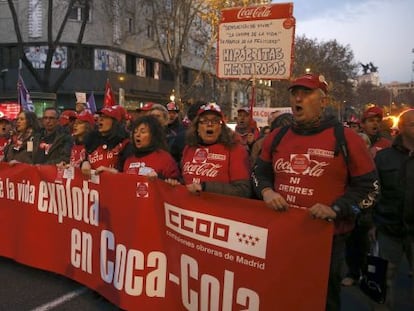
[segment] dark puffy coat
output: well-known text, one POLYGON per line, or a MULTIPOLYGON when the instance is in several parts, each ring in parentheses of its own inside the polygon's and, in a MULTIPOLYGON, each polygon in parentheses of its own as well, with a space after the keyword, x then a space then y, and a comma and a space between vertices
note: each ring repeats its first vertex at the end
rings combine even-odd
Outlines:
POLYGON ((381 184, 381 195, 379 200, 374 209, 374 221, 378 229, 390 235, 398 237, 402 237, 409 233, 414 236, 414 154, 402 145, 402 136, 397 136, 394 141, 392 147, 380 150, 375 157, 375 161, 381 184))

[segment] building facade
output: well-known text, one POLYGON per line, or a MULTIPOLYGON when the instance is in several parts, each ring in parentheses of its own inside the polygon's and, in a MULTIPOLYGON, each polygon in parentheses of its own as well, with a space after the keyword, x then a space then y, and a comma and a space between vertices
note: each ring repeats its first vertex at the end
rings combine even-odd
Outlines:
MULTIPOLYGON (((185 104, 190 104, 198 100, 213 101, 223 105, 229 116, 237 107, 246 106, 251 102, 251 91, 243 82, 239 83, 218 80, 215 75, 215 54, 214 43, 209 43, 209 25, 197 15, 190 21, 189 34, 185 39, 176 36, 184 28, 176 29, 169 28, 173 21, 161 16, 163 11, 170 12, 173 1, 125 0, 94 1, 88 0, 76 1, 73 7, 68 11, 68 0, 53 0, 53 8, 49 8, 46 0, 15 0, 14 4, 21 38, 19 42, 14 23, 14 18, 7 1, 0 1, 0 53, 1 85, 0 102, 17 99, 16 83, 18 74, 22 76, 36 106, 40 110, 55 102, 59 108, 73 108, 75 103, 75 92, 94 93, 98 108, 102 103, 106 79, 108 79, 121 104, 132 110, 147 101, 166 103, 172 94, 179 88, 179 99, 185 104), (31 75, 32 69, 40 75, 49 74, 50 78, 43 86, 31 75), (50 73, 46 73, 48 60, 48 51, 51 46, 56 47, 50 64, 50 73), (183 69, 177 86, 177 73, 173 70, 177 61, 183 69), (31 70, 21 62, 22 53, 32 65, 31 70), (176 54, 168 54, 171 41, 176 54), (54 88, 60 78, 63 82, 54 88), (183 43, 178 51, 178 42, 183 43), (83 20, 87 20, 83 31, 83 20), (155 3, 165 5, 156 7, 155 3), (168 36, 174 32, 174 37, 168 36)), ((261 105, 269 105, 270 88, 262 83, 260 97, 255 99, 261 105)), ((175 22, 182 22, 186 18, 181 15, 175 22)))

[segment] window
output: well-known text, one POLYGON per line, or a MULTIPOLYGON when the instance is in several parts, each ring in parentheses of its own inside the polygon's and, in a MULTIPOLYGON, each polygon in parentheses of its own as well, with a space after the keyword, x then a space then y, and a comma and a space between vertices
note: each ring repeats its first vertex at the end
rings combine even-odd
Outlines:
POLYGON ((146 77, 153 77, 154 75, 154 62, 151 60, 146 60, 146 68, 145 66, 146 73, 146 77))
POLYGON ((160 80, 160 64, 159 62, 155 62, 153 63, 154 67, 154 74, 153 78, 156 80, 160 80))
POLYGON ((153 27, 150 21, 147 21, 147 38, 152 39, 150 40, 154 40, 154 32, 153 27))
POLYGON ((79 3, 75 3, 72 8, 69 14, 69 20, 77 21, 81 22, 82 21, 86 18, 89 23, 91 20, 91 7, 88 12, 85 7, 85 6, 79 3))
POLYGON ((143 58, 138 58, 140 57, 136 58, 136 75, 142 77, 146 77, 146 60, 143 58))
POLYGON ((126 28, 128 33, 134 33, 134 22, 132 18, 126 18, 126 28))
MULTIPOLYGON (((74 63, 75 68, 80 69, 86 69, 93 70, 94 68, 94 49, 90 47, 86 46, 85 46, 81 48, 80 53, 76 59, 78 60, 74 63)), ((73 58, 78 52, 78 50, 76 46, 71 46, 70 49, 70 57, 73 58)))
POLYGON ((127 54, 126 57, 126 73, 130 74, 134 74, 136 73, 136 69, 135 58, 133 55, 127 54))
POLYGON ((183 68, 183 77, 182 79, 184 84, 189 84, 190 74, 190 73, 189 69, 185 68, 183 68))
POLYGON ((171 70, 169 66, 164 64, 162 64, 162 76, 163 80, 168 81, 174 81, 174 75, 171 70))

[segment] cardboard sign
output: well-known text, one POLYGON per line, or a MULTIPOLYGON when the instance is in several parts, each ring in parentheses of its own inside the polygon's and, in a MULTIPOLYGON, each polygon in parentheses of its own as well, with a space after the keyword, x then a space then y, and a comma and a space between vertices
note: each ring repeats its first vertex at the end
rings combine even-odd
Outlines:
POLYGON ((281 79, 289 79, 291 73, 293 62, 293 49, 295 29, 295 20, 293 16, 293 3, 283 3, 281 4, 269 4, 258 6, 247 7, 228 9, 222 10, 222 18, 219 28, 217 55, 217 74, 219 78, 232 79, 266 79, 270 80, 281 79))

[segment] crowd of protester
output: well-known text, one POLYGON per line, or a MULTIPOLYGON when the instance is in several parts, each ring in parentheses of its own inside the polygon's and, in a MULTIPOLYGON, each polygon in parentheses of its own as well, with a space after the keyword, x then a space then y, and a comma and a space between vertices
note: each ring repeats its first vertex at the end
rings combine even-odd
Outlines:
POLYGON ((0 117, 0 159, 13 165, 20 162, 31 164, 52 164, 62 167, 75 166, 86 176, 103 172, 115 174, 120 173, 143 175, 151 179, 159 178, 173 186, 184 184, 191 193, 209 192, 263 200, 267 206, 278 212, 294 207, 306 207, 312 217, 333 222, 335 227, 330 266, 326 310, 340 310, 340 287, 358 284, 371 240, 378 239, 382 255, 389 261, 388 284, 390 292, 385 306, 392 310, 393 297, 392 284, 404 253, 411 264, 414 232, 414 109, 409 110, 402 114, 398 125, 399 132, 384 132, 383 113, 380 107, 372 107, 363 112, 360 118, 353 116, 341 131, 346 146, 344 151, 337 137, 338 120, 325 111, 329 103, 328 85, 322 76, 308 74, 294 80, 288 89, 292 113, 273 112, 269 115, 268 125, 259 129, 252 118, 250 109, 239 109, 237 113, 237 125, 234 131, 227 126, 221 107, 215 103, 199 102, 192 104, 184 117, 175 101, 165 105, 148 103, 136 110, 133 117, 119 105, 102 108, 97 115, 92 115, 84 103, 76 103, 76 111, 66 110, 61 113, 53 107, 46 108, 40 120, 34 112, 21 111, 15 121, 0 117), (300 189, 294 202, 288 200, 291 188, 300 189), (298 184, 289 188, 292 179, 299 176, 298 184), (311 170, 314 164, 319 165, 319 171, 311 170), (345 260, 347 269, 345 276, 343 270, 345 260))

